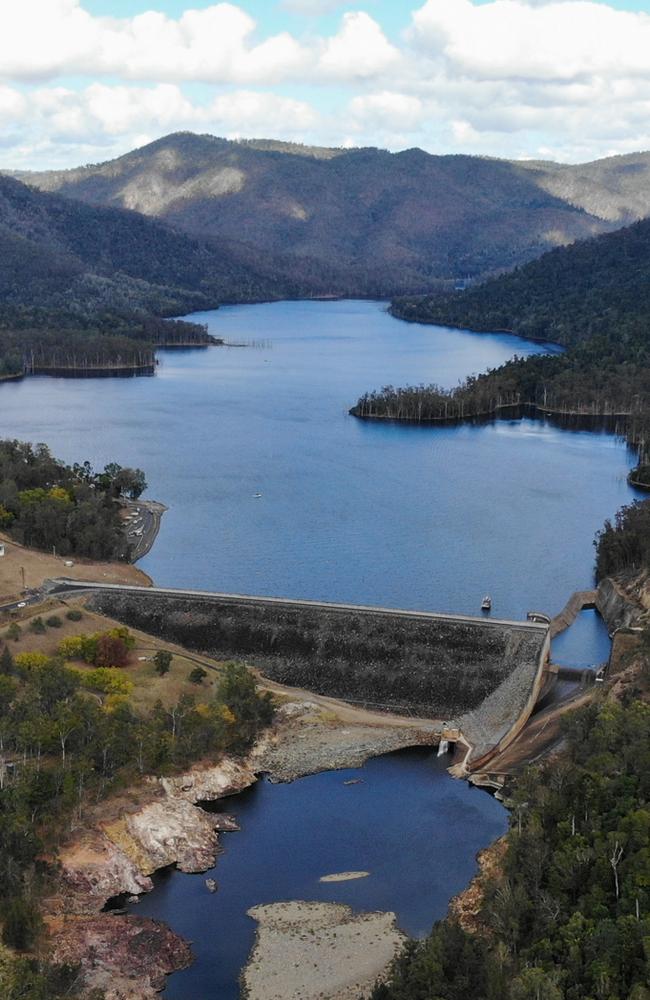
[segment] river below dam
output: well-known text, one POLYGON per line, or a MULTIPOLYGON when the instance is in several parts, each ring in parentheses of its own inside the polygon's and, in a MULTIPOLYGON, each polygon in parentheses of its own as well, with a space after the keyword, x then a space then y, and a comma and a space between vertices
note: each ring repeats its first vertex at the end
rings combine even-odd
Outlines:
MULTIPOLYGON (((378 301, 292 302, 229 307, 191 317, 230 342, 249 345, 163 352, 154 378, 78 380, 31 378, 2 386, 2 435, 47 443, 62 460, 139 466, 147 472, 148 495, 168 505, 157 544, 139 564, 159 585, 474 614, 489 591, 495 616, 522 618, 530 608, 556 614, 572 592, 593 585, 594 533, 636 494, 625 481, 634 456, 612 433, 564 430, 541 420, 500 420, 478 425, 434 427, 358 421, 347 413, 362 392, 383 386, 433 382, 446 387, 513 357, 558 349, 500 334, 481 334, 399 322, 378 301)), ((237 996, 237 978, 254 938, 254 924, 245 911, 254 904, 291 898, 345 901, 357 909, 394 909, 404 930, 422 936, 475 871, 475 853, 506 828, 506 812, 492 798, 448 777, 443 760, 412 752, 371 760, 361 772, 330 772, 285 785, 262 783, 225 805, 239 818, 243 831, 223 836, 225 849, 214 872, 220 891, 208 894, 203 877, 166 873, 134 911, 159 916, 195 942, 196 965, 171 977, 165 996, 177 1000, 221 1000, 237 996), (321 874, 355 869, 371 871, 370 877, 349 883, 319 884, 321 874), (361 784, 344 785, 351 776, 364 778, 361 784)), ((608 638, 599 616, 587 612, 553 647, 562 663, 595 664, 607 658, 608 638)))
POLYGON ((507 829, 507 813, 489 794, 448 777, 449 759, 424 750, 411 750, 372 759, 363 768, 321 773, 283 785, 262 781, 219 805, 237 818, 242 830, 221 836, 225 850, 210 873, 192 876, 170 871, 157 876, 154 890, 129 909, 134 913, 162 919, 193 943, 197 959, 190 968, 171 976, 163 996, 169 1000, 238 1000, 238 978, 254 942, 256 923, 245 911, 258 904, 287 900, 302 900, 346 903, 359 911, 393 910, 403 931, 420 938, 444 915, 450 898, 466 886, 476 870, 475 854, 507 829), (347 871, 368 872, 368 876, 351 881, 322 883, 320 877, 347 871), (215 895, 206 890, 205 877, 213 877, 219 886, 215 895))

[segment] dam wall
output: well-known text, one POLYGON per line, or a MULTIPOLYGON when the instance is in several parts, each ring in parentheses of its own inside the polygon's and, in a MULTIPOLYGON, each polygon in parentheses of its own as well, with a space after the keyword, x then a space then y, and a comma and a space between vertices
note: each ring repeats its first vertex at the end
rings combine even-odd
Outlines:
POLYGON ((468 726, 488 740, 491 724, 496 724, 499 741, 519 717, 536 691, 548 650, 548 627, 539 624, 308 602, 144 588, 101 587, 91 590, 90 607, 125 624, 217 658, 246 660, 272 680, 327 695, 393 711, 449 720, 471 713, 468 726), (489 709, 487 715, 480 709, 485 703, 489 709))

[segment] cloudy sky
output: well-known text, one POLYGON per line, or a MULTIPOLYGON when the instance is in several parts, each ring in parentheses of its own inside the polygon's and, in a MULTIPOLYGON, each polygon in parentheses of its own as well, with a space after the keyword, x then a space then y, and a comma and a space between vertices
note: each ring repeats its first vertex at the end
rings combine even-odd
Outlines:
POLYGON ((189 0, 0 0, 0 168, 46 168, 105 160, 172 131, 186 129, 231 137, 272 137, 329 145, 375 145, 395 150, 418 145, 432 152, 456 152, 578 161, 650 147, 650 0, 397 0, 242 0, 230 3, 189 0))

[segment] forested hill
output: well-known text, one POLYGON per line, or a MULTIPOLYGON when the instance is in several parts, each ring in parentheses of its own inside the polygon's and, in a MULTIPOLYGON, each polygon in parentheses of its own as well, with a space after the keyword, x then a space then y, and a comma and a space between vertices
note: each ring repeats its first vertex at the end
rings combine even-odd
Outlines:
POLYGON ((88 203, 130 208, 197 236, 238 242, 246 259, 252 247, 267 261, 288 254, 293 260, 293 272, 315 293, 329 283, 331 293, 379 295, 430 290, 437 283, 468 275, 484 275, 528 261, 550 248, 614 228, 650 212, 650 160, 641 159, 634 172, 615 160, 578 168, 539 163, 527 164, 470 156, 434 156, 416 148, 394 154, 382 149, 325 149, 268 141, 230 141, 212 136, 178 132, 110 162, 68 170, 24 175, 29 183, 88 203))
POLYGON ((598 336, 605 336, 621 349, 640 340, 650 346, 650 220, 643 220, 623 229, 552 251, 513 272, 462 292, 416 298, 402 298, 393 302, 393 312, 404 319, 465 327, 477 330, 511 330, 524 336, 556 341, 567 346, 574 346, 598 336))
POLYGON ((14 179, 0 175, 0 328, 40 324, 52 325, 53 316, 76 326, 101 323, 103 314, 112 317, 140 312, 163 315, 195 308, 216 306, 220 301, 260 299, 274 294, 283 281, 270 270, 239 261, 236 247, 232 250, 192 238, 135 212, 90 206, 56 195, 36 191, 14 179))

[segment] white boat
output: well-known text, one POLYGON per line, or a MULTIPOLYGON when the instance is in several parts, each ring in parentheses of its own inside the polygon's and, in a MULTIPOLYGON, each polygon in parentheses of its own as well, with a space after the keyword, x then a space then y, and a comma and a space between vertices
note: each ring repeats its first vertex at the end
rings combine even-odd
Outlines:
POLYGON ((481 610, 486 611, 490 611, 492 606, 491 596, 487 595, 483 599, 481 605, 481 610))
POLYGON ((259 493, 259 492, 252 495, 252 498, 260 498, 262 497, 262 493, 259 493))

